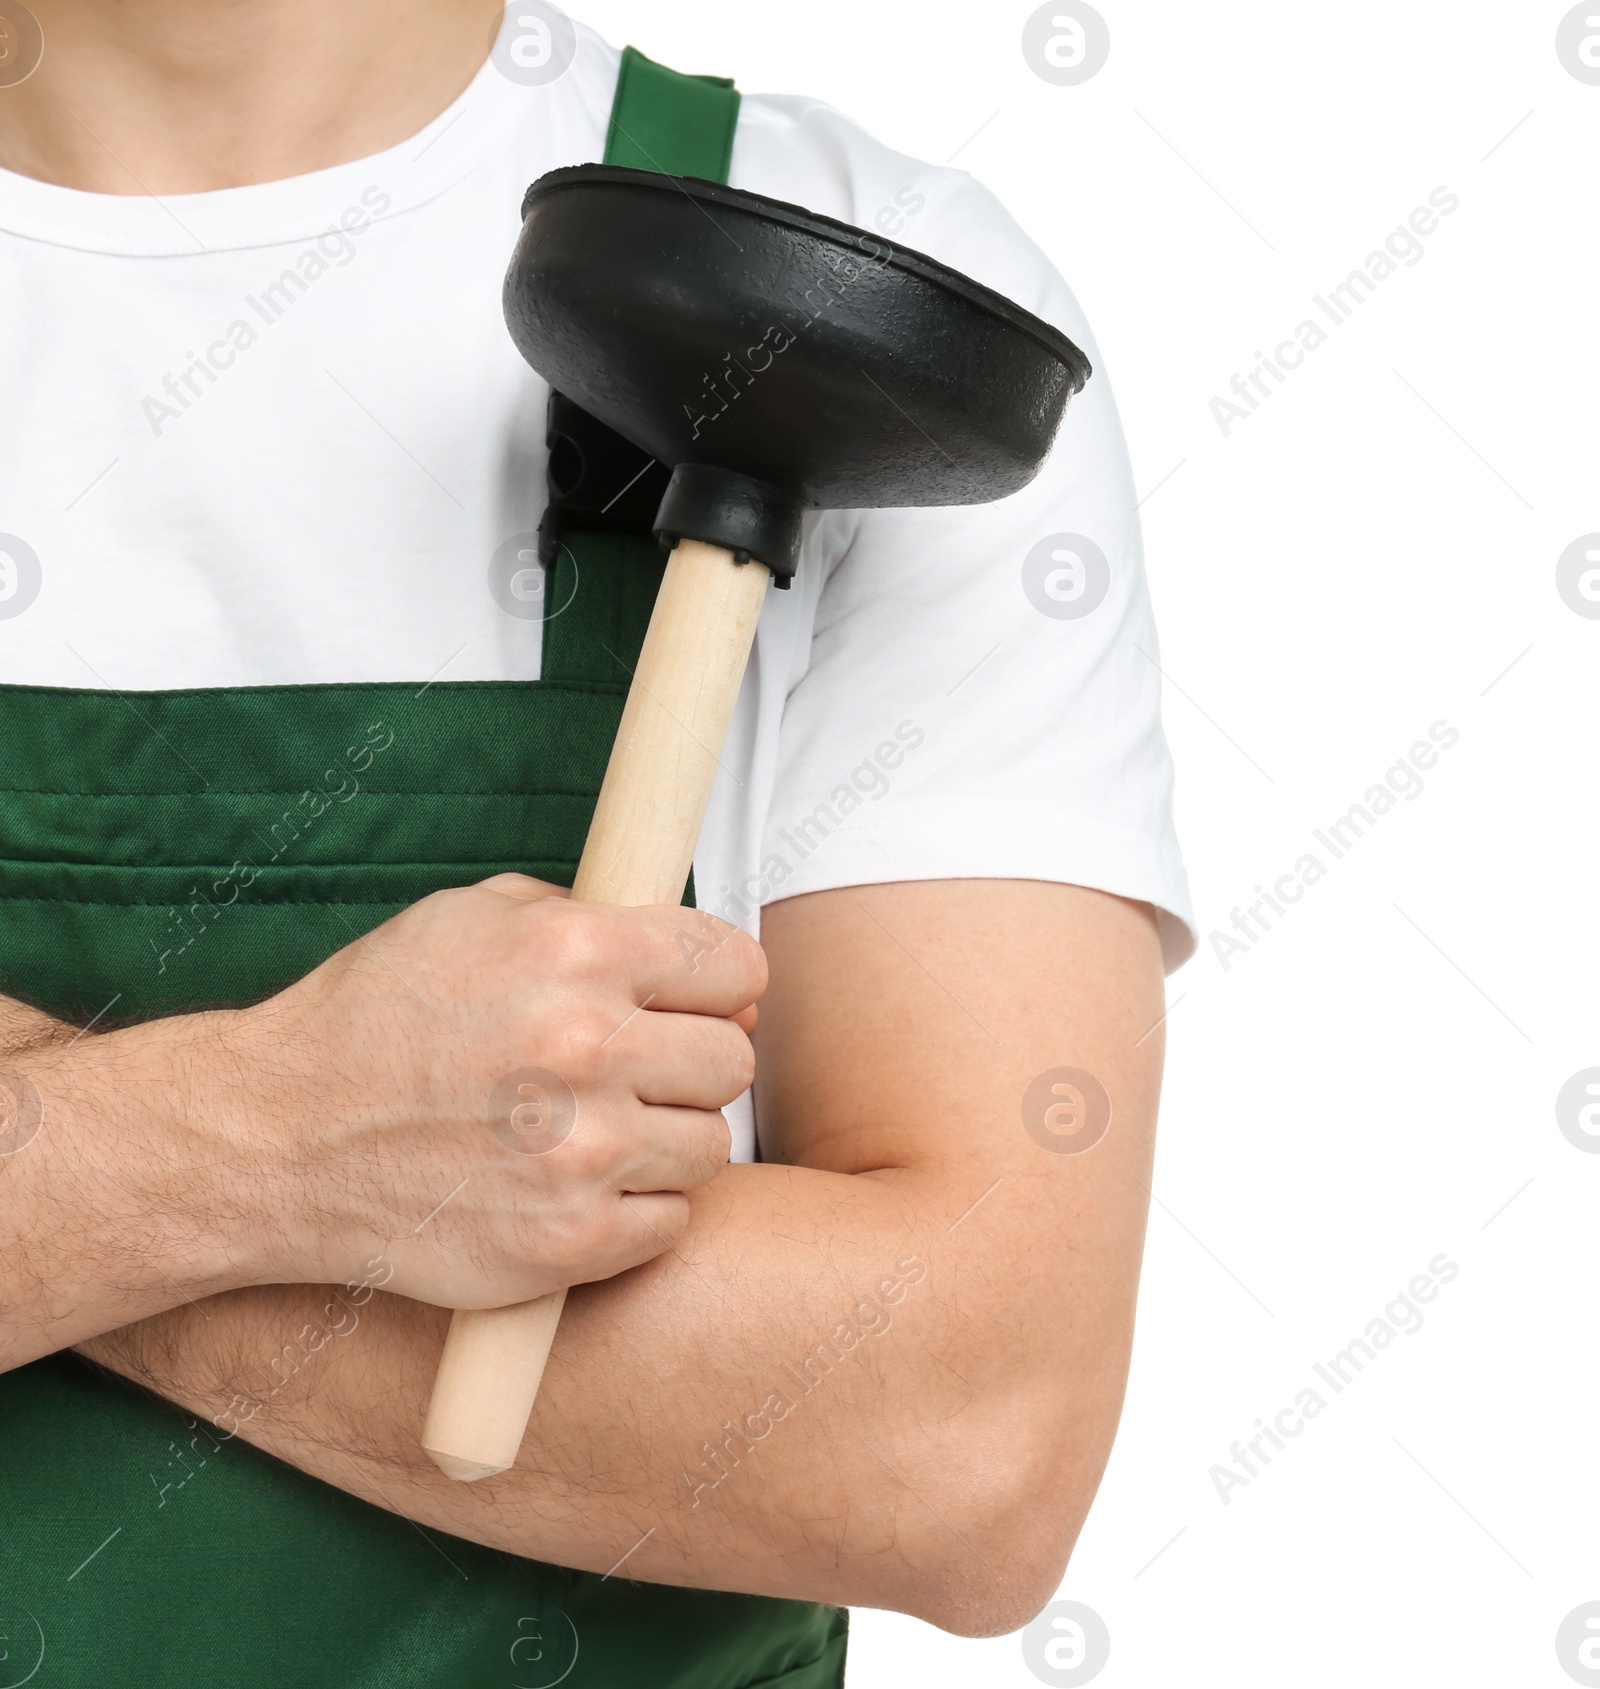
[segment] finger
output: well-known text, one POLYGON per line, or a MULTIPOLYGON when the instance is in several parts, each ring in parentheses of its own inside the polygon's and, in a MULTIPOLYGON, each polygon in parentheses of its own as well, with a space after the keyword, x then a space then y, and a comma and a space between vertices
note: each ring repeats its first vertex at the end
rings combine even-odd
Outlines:
POLYGON ((732 1019, 700 1014, 663 1013, 653 1008, 633 1015, 611 1039, 612 1077, 630 1086, 641 1103, 707 1109, 724 1108, 747 1090, 754 1079, 755 1057, 749 1037, 732 1019))
POLYGON ((637 1004, 649 999, 653 1008, 731 1018, 754 1003, 765 991, 767 980, 766 958, 758 943, 742 930, 703 911, 672 906, 633 910, 611 909, 609 913, 628 928, 623 950, 632 958, 631 976, 637 1004))
POLYGON ((753 1034, 758 1023, 759 1013, 758 1007, 752 1003, 750 1007, 731 1017, 735 1025, 739 1026, 747 1035, 753 1034))
POLYGON ((688 1192, 707 1184, 727 1167, 732 1140, 725 1117, 717 1110, 665 1107, 642 1107, 631 1113, 627 1130, 628 1141, 605 1178, 617 1196, 688 1192))

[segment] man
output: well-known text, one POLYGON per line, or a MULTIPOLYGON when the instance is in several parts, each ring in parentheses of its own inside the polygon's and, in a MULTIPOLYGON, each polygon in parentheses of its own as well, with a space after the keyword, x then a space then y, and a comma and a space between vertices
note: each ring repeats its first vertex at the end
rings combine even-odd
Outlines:
POLYGON ((1071 295, 995 201, 964 176, 899 157, 817 103, 693 88, 536 5, 513 8, 496 37, 479 3, 36 0, 42 62, 0 88, 0 563, 0 1111, 0 1570, 11 1660, 53 1682, 817 1686, 842 1681, 845 1604, 890 1606, 968 1636, 1018 1627, 1054 1593, 1108 1456, 1126 1378, 1159 1077, 1162 973, 1191 950, 1130 477, 1103 370, 1078 399, 1036 485, 992 509, 826 514, 811 525, 794 591, 770 594, 695 867, 696 909, 619 910, 564 901, 655 580, 633 541, 587 534, 539 572, 546 389, 518 360, 499 321, 498 288, 528 180, 650 141, 618 81, 685 97, 698 115, 658 144, 746 187, 843 218, 951 262, 1056 323, 1101 364, 1071 295), (472 1487, 444 1479, 417 1441, 450 1307, 512 1303, 574 1285, 519 1464, 472 1487), (528 1073, 571 1087, 579 1126, 556 1146, 518 1139, 528 1073))

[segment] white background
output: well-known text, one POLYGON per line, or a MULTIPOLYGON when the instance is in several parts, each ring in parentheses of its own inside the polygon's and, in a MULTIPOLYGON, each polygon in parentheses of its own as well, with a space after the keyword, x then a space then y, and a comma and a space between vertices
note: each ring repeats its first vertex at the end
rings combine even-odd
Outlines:
MULTIPOLYGON (((1567 1685, 1554 1640, 1563 1616, 1599 1596, 1594 1219, 1600 1164, 1557 1131, 1554 1098, 1575 1071, 1598 1065, 1595 757, 1600 629, 1557 596, 1555 560, 1579 536, 1600 530, 1600 236, 1600 90, 1566 73, 1554 47, 1565 4, 1359 0, 1334 6, 1097 0, 1112 33, 1109 62, 1081 87, 1047 85, 1023 61, 1024 4, 587 0, 586 21, 680 68, 733 74, 747 91, 810 92, 851 113, 896 148, 970 169, 994 188, 1061 267, 1093 322, 1130 438, 1167 675, 1166 717, 1179 768, 1179 824, 1206 933, 1280 875, 1439 719, 1461 742, 1272 932, 1225 971, 1209 946, 1171 982, 1169 1074, 1134 1369, 1122 1434, 1061 1595, 1095 1608, 1112 1635, 1103 1686, 1567 1685), (1442 1251, 1461 1267, 1414 1335, 1401 1338, 1226 1507, 1208 1474, 1442 1251), (1461 207, 1255 415, 1223 436, 1208 402, 1316 309, 1312 307, 1441 184, 1461 207)), ((856 1615, 851 1686, 1035 1686, 1016 1637, 969 1644, 896 1616, 856 1615)))

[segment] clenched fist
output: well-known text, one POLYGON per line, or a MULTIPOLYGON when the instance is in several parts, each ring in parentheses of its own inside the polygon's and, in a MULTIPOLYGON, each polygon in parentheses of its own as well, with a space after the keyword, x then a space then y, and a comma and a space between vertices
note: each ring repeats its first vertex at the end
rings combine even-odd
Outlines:
POLYGON ((282 1228, 277 1273, 286 1281, 329 1282, 359 1278, 376 1255, 393 1267, 384 1288, 445 1307, 490 1307, 526 1301, 566 1285, 610 1277, 671 1247, 688 1223, 686 1192, 709 1182, 726 1163, 730 1142, 721 1109, 749 1087, 755 1062, 747 1031, 767 979, 763 951, 743 932, 702 912, 673 907, 634 909, 572 903, 559 889, 516 874, 425 898, 266 1003, 216 1019, 216 1035, 226 1053, 208 1074, 245 1156, 264 1222, 282 1228))

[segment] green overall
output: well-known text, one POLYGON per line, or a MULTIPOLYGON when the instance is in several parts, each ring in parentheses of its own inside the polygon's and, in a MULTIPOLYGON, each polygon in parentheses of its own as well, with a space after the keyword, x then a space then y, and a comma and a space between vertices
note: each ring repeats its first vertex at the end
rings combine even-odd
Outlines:
MULTIPOLYGON (((571 605, 546 624, 540 681, 282 686, 139 693, 0 686, 0 990, 77 1022, 170 1014, 261 999, 422 896, 510 869, 570 884, 660 577, 662 556, 646 536, 567 530, 546 602, 571 605)), ((783 1600, 667 1588, 544 1565, 431 1533, 319 1482, 66 1354, 0 1376, 0 1686, 127 1685, 131 1689, 263 1689, 264 1685, 441 1689, 752 1689, 837 1689, 844 1671, 845 1613, 783 1600)), ((739 102, 731 83, 679 76, 628 50, 606 160, 725 179, 739 102)))

